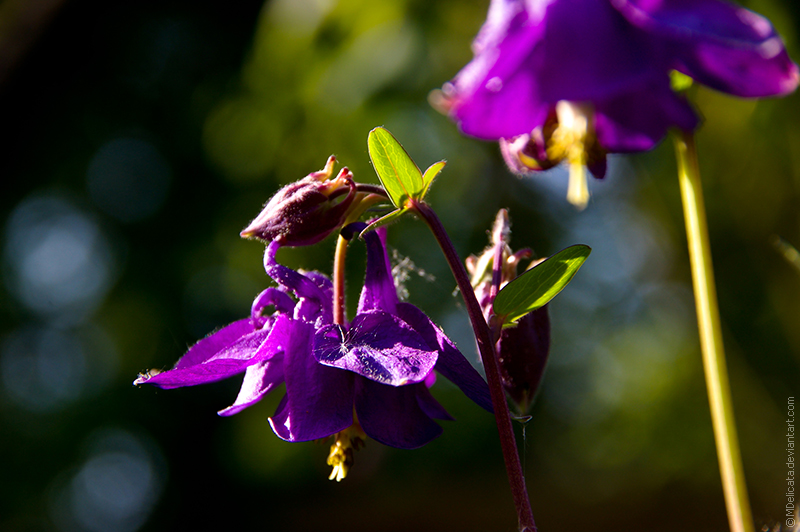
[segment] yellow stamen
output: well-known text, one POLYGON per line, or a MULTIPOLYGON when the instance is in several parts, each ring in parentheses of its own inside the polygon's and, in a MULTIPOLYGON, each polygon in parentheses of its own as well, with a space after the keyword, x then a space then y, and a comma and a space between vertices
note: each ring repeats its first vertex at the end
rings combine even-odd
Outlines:
POLYGON ((562 158, 566 159, 569 165, 569 182, 567 200, 581 210, 586 207, 589 197, 587 178, 585 166, 587 161, 587 150, 593 128, 590 119, 592 115, 592 110, 590 106, 566 101, 559 101, 556 105, 556 112, 558 119, 558 126, 552 136, 548 149, 548 156, 553 159, 562 158))
POLYGON ((335 480, 339 482, 346 477, 354 462, 354 452, 364 445, 367 436, 356 421, 352 426, 334 435, 334 440, 326 463, 333 468, 328 480, 335 480))
POLYGON ((575 158, 569 158, 569 181, 567 195, 567 200, 574 205, 577 209, 582 210, 587 206, 589 197, 588 186, 584 158, 582 155, 575 158))

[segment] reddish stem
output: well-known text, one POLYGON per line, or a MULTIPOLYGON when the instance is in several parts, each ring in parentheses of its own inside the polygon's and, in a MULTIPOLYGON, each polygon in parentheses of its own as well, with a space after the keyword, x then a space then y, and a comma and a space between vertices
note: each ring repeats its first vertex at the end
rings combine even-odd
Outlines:
POLYGON ((465 268, 437 215, 425 202, 409 200, 408 206, 416 212, 430 228, 442 250, 454 276, 465 303, 485 369, 500 439, 501 446, 514 502, 517 512, 520 532, 533 532, 537 531, 531 508, 510 415, 500 377, 499 363, 491 333, 479 305, 465 268))

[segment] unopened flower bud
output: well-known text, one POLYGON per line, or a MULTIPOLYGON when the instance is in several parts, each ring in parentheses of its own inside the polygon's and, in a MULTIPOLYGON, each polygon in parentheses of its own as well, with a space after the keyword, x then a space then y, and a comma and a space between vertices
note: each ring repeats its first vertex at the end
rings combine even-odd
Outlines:
MULTIPOLYGON (((515 326, 499 328, 499 339, 496 344, 502 383, 508 397, 515 407, 519 415, 524 415, 530 407, 542 378, 550 349, 550 321, 546 305, 520 318, 515 326)), ((472 277, 471 282, 488 323, 492 323, 495 318, 492 314, 493 299, 499 289, 517 277, 517 270, 520 260, 531 257, 531 251, 525 248, 514 253, 509 246, 510 226, 507 211, 501 210, 497 215, 492 232, 491 245, 479 256, 470 256, 467 260, 467 268, 472 277), (499 256, 503 262, 495 268, 494 261, 499 256)))
POLYGON ((541 381, 548 357, 550 346, 550 322, 547 304, 521 318, 515 327, 503 328, 498 350, 502 383, 509 398, 515 405, 520 415, 524 415, 529 409, 541 381))
POLYGON ((304 178, 284 187, 275 194, 264 207, 261 213, 240 233, 242 237, 259 239, 268 242, 279 239, 282 246, 304 246, 319 242, 341 226, 356 195, 356 185, 353 180, 351 172, 345 167, 332 179, 335 156, 330 156, 324 169, 310 174, 304 178))

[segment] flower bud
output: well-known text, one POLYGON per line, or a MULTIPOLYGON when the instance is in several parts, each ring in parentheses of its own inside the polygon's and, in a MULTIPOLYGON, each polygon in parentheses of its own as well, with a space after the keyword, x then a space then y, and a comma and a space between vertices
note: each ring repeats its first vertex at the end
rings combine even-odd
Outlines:
MULTIPOLYGON (((547 361, 550 345, 550 321, 546 305, 522 317, 514 326, 501 328, 499 338, 496 344, 501 380, 507 396, 514 405, 519 415, 527 413, 538 389, 547 361)), ((514 253, 508 245, 510 226, 507 211, 501 210, 497 215, 492 233, 492 244, 479 256, 470 256, 467 260, 467 268, 472 277, 471 282, 488 323, 493 323, 492 304, 497 291, 517 276, 517 268, 521 260, 530 257, 531 251, 525 248, 514 253), (493 263, 499 252, 502 262, 497 268, 493 263), (495 272, 499 274, 499 282, 494 277, 495 272), (498 287, 493 287, 493 282, 498 282, 498 287)))
POLYGON ((330 156, 324 169, 310 174, 304 178, 284 187, 275 194, 264 207, 260 214, 240 233, 242 237, 259 239, 268 242, 279 240, 282 246, 304 246, 319 242, 341 226, 356 196, 356 187, 350 171, 345 167, 332 179, 335 156, 330 156))
POLYGON ((502 383, 509 398, 515 405, 520 415, 526 414, 531 405, 542 378, 548 357, 550 346, 550 322, 547 304, 521 318, 515 327, 503 328, 498 349, 502 383))

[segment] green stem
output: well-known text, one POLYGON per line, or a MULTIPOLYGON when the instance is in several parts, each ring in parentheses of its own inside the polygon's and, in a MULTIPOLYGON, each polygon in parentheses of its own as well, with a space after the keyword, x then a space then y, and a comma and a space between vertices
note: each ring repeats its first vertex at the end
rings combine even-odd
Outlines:
POLYGON ((339 234, 337 241, 334 258, 333 279, 333 320, 334 324, 345 325, 345 263, 348 241, 339 234))
POLYGON ((410 199, 411 207, 425 222, 430 228, 442 250, 454 276, 465 303, 485 369, 500 439, 501 446, 514 502, 518 516, 518 524, 520 532, 533 532, 537 530, 534 520, 508 408, 500 377, 499 363, 491 333, 481 310, 465 268, 437 215, 425 202, 410 199))
POLYGON ((737 436, 724 353, 705 211, 696 149, 693 134, 689 132, 682 132, 674 137, 678 164, 678 171, 685 219, 704 369, 721 476, 730 525, 733 532, 753 532, 753 521, 748 499, 740 451, 737 436))

